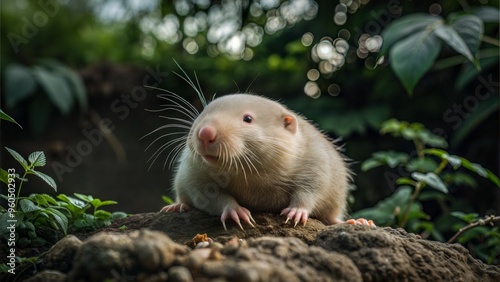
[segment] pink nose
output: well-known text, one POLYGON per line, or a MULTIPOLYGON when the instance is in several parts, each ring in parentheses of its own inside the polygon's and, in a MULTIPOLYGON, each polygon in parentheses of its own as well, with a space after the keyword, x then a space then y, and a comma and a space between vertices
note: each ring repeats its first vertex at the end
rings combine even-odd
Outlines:
POLYGON ((199 140, 205 145, 205 146, 216 141, 217 136, 217 132, 215 128, 210 126, 204 126, 199 130, 198 135, 199 140))

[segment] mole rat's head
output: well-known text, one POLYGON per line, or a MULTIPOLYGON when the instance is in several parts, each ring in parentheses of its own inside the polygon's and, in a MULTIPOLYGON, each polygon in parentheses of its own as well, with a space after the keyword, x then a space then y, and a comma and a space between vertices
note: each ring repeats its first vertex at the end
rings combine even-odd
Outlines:
POLYGON ((234 94, 221 97, 211 102, 196 119, 190 131, 187 144, 191 151, 202 157, 205 162, 220 167, 225 170, 261 171, 270 167, 275 167, 287 162, 282 158, 291 158, 297 150, 297 138, 300 138, 297 118, 295 114, 277 102, 258 96, 246 94, 234 94))

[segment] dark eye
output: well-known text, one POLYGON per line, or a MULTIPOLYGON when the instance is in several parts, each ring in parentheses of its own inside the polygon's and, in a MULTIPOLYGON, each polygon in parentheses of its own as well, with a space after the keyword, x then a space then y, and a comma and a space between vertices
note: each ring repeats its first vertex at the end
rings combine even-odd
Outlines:
POLYGON ((244 115, 243 120, 244 122, 248 123, 252 123, 253 120, 252 116, 248 115, 244 115))

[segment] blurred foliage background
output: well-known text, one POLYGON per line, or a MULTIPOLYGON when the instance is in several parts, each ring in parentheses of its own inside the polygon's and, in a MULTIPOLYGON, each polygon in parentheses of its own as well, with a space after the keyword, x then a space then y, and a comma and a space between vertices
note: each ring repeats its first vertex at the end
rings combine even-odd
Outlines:
MULTIPOLYGON (((450 145, 449 152, 462 156, 491 170, 498 175, 500 158, 498 93, 499 83, 498 35, 499 31, 498 14, 489 14, 490 20, 484 22, 484 35, 478 56, 480 70, 447 45, 443 47, 431 69, 424 75, 410 96, 389 65, 390 57, 380 61, 381 34, 393 21, 415 13, 451 18, 487 7, 498 10, 499 1, 427 1, 311 0, 211 1, 206 0, 146 1, 106 0, 83 1, 63 0, 21 0, 1 2, 1 108, 23 126, 23 131, 13 125, 1 123, 1 165, 5 168, 15 164, 6 155, 4 145, 25 154, 37 150, 46 151, 49 164, 44 172, 54 177, 61 193, 70 194, 76 192, 119 201, 116 209, 133 213, 156 211, 162 206, 161 195, 167 193, 171 183, 170 170, 163 169, 163 159, 149 167, 148 159, 153 151, 143 152, 153 139, 139 141, 140 137, 165 123, 158 115, 144 110, 158 108, 161 101, 155 95, 158 91, 146 90, 142 85, 153 85, 180 94, 199 108, 200 104, 193 89, 173 72, 181 73, 173 58, 194 79, 194 72, 206 97, 248 91, 277 99, 315 122, 334 138, 340 137, 356 176, 350 206, 352 211, 371 206, 393 193, 396 186, 390 170, 380 168, 361 173, 360 164, 376 151, 385 150, 413 151, 412 145, 378 133, 382 123, 391 118, 424 124, 430 131, 444 138, 450 145)), ((499 190, 486 180, 477 176, 475 188, 457 185, 451 191, 463 212, 475 211, 481 214, 498 214, 500 206, 499 190)), ((439 203, 432 202, 423 208, 433 217, 439 217, 439 203)), ((39 192, 46 188, 33 183, 23 193, 39 192)))

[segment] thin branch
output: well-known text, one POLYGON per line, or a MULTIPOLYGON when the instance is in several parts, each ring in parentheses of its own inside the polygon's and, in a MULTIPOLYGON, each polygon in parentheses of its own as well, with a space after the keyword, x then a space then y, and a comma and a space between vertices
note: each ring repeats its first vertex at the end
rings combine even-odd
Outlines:
POLYGON ((458 231, 453 237, 449 239, 447 243, 452 243, 460 236, 465 232, 471 229, 479 226, 483 226, 489 224, 493 226, 496 223, 500 223, 500 216, 489 215, 485 219, 481 219, 475 222, 461 228, 458 231))

